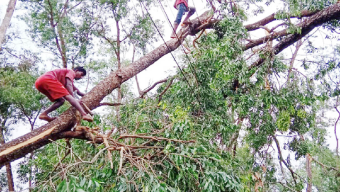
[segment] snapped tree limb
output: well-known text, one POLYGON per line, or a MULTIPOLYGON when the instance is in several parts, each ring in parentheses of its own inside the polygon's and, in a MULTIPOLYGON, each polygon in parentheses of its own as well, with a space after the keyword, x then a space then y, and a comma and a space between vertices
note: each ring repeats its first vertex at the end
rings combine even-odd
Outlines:
MULTIPOLYGON (((276 44, 271 51, 272 51, 272 53, 276 55, 289 46, 298 41, 305 36, 315 28, 329 21, 340 18, 340 3, 337 3, 333 5, 326 8, 325 9, 318 12, 307 19, 298 24, 297 27, 300 27, 301 31, 300 33, 289 34, 285 34, 281 31, 284 36, 286 36, 286 37, 276 44)), ((259 66, 264 62, 266 58, 260 58, 252 64, 252 65, 248 67, 251 68, 259 66)), ((272 39, 270 35, 260 39, 262 39, 265 42, 272 39)), ((244 49, 245 51, 248 47, 249 48, 253 47, 254 43, 249 43, 244 49)))
MULTIPOLYGON (((326 22, 329 21, 340 18, 340 4, 338 3, 337 3, 313 14, 309 17, 297 24, 296 27, 301 29, 301 33, 289 34, 287 30, 288 29, 286 29, 276 32, 271 33, 271 34, 261 38, 254 40, 253 40, 244 47, 243 50, 247 50, 254 47, 262 44, 267 42, 268 41, 276 39, 280 37, 285 37, 285 39, 281 41, 280 42, 279 44, 275 46, 274 50, 275 54, 279 53, 280 52, 303 37, 316 27, 321 25, 326 22)), ((245 26, 246 29, 253 29, 249 26, 245 26)))
MULTIPOLYGON (((274 13, 270 15, 257 22, 243 26, 249 31, 251 31, 256 30, 272 22, 278 20, 275 18, 278 13, 274 13)), ((301 16, 300 14, 299 18, 304 17, 308 17, 316 13, 317 12, 312 12, 307 10, 303 10, 302 12, 301 10, 301 16)), ((293 16, 289 18, 294 18, 298 16, 293 16)))

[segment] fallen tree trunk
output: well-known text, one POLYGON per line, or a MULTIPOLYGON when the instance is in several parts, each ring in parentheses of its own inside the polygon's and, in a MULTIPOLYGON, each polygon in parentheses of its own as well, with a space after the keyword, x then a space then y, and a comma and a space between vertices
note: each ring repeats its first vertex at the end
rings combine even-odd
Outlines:
MULTIPOLYGON (((179 35, 179 40, 173 39, 168 41, 164 44, 161 45, 143 57, 124 68, 110 73, 111 74, 102 81, 80 100, 87 105, 91 110, 99 106, 101 101, 116 88, 120 87, 121 84, 147 68, 153 64, 162 57, 178 48, 186 37, 190 34, 198 33, 200 30, 196 29, 203 25, 206 26, 211 26, 213 22, 210 24, 205 23, 209 18, 208 12, 206 12, 199 17, 193 20, 191 25, 185 28, 179 35)), ((0 146, 0 166, 3 166, 4 164, 25 156, 27 154, 51 142, 55 139, 60 139, 59 134, 64 131, 70 130, 77 124, 76 110, 72 107, 59 116, 57 119, 27 134, 0 146)))

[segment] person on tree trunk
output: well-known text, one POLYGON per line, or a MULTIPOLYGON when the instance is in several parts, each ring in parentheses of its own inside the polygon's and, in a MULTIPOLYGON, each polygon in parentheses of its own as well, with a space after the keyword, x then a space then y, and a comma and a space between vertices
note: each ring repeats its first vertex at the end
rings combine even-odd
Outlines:
POLYGON ((189 17, 191 16, 195 13, 196 9, 188 6, 188 0, 176 0, 174 6, 178 11, 178 13, 176 17, 176 20, 174 21, 173 30, 171 37, 172 38, 176 38, 176 31, 180 23, 182 18, 185 13, 185 12, 189 12, 188 13, 184 20, 182 24, 182 26, 186 26, 184 25, 190 24, 189 17))
POLYGON ((58 69, 51 71, 47 72, 41 76, 36 80, 35 85, 36 89, 48 97, 50 101, 55 102, 55 103, 43 112, 39 117, 39 119, 45 120, 49 122, 54 120, 56 117, 49 117, 48 114, 53 111, 57 109, 65 103, 65 99, 74 107, 81 113, 83 119, 87 121, 92 122, 94 118, 85 112, 85 111, 78 100, 74 98, 73 92, 76 91, 79 96, 84 96, 85 94, 81 92, 75 87, 73 83, 74 79, 78 80, 86 75, 86 70, 82 67, 77 67, 72 70, 68 69, 58 69))

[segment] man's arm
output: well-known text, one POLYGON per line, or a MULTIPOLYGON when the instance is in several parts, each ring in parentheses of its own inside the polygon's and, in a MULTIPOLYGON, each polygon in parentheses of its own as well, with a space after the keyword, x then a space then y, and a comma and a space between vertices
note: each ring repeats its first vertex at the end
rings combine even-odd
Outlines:
POLYGON ((68 91, 72 97, 74 97, 73 92, 73 87, 74 87, 72 82, 71 79, 70 79, 66 77, 66 83, 65 87, 68 91))
POLYGON ((77 88, 73 85, 73 90, 75 90, 79 96, 83 97, 85 94, 86 93, 83 93, 77 88))

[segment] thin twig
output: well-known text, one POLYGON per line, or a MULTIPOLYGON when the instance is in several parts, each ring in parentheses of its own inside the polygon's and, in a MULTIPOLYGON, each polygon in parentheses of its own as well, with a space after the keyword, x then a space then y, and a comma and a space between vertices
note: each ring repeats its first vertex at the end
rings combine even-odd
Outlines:
POLYGON ((164 79, 159 81, 158 81, 153 84, 153 85, 142 91, 141 90, 140 97, 141 98, 143 98, 145 94, 152 90, 155 86, 161 83, 167 82, 168 79, 164 79))
MULTIPOLYGON (((112 155, 109 149, 106 151, 108 152, 107 156, 108 154, 108 158, 110 162, 111 169, 113 169, 113 166, 112 155)), ((110 147, 106 137, 103 137, 105 147, 109 148, 110 147)))
POLYGON ((335 123, 334 128, 334 132, 336 140, 336 153, 338 157, 339 155, 338 148, 338 144, 337 129, 337 124, 340 118, 340 113, 337 108, 336 106, 335 108, 339 115, 335 123))
POLYGON ((324 168, 330 169, 335 171, 340 172, 340 170, 336 168, 329 166, 325 165, 322 163, 318 161, 314 158, 311 156, 312 161, 313 161, 320 165, 324 168))
MULTIPOLYGON (((282 161, 289 170, 291 173, 293 180, 296 186, 297 184, 296 179, 294 175, 295 173, 288 165, 286 161, 284 159, 282 155, 279 143, 276 137, 274 135, 272 136, 276 144, 278 151, 280 159, 279 157, 279 159, 280 163, 282 161)), ((284 174, 282 167, 282 166, 281 164, 282 173, 284 174)))
POLYGON ((174 78, 172 78, 167 86, 161 93, 159 96, 158 101, 159 103, 161 101, 162 97, 168 89, 169 89, 173 82, 174 78))
POLYGON ((121 147, 120 152, 120 159, 119 168, 117 174, 118 176, 120 174, 122 167, 123 161, 124 151, 124 147, 121 147))
POLYGON ((122 135, 117 139, 120 140, 118 139, 131 138, 135 138, 150 139, 158 141, 160 140, 164 140, 176 142, 185 143, 195 143, 195 140, 188 140, 190 141, 182 140, 171 139, 160 137, 149 136, 135 135, 122 135))

